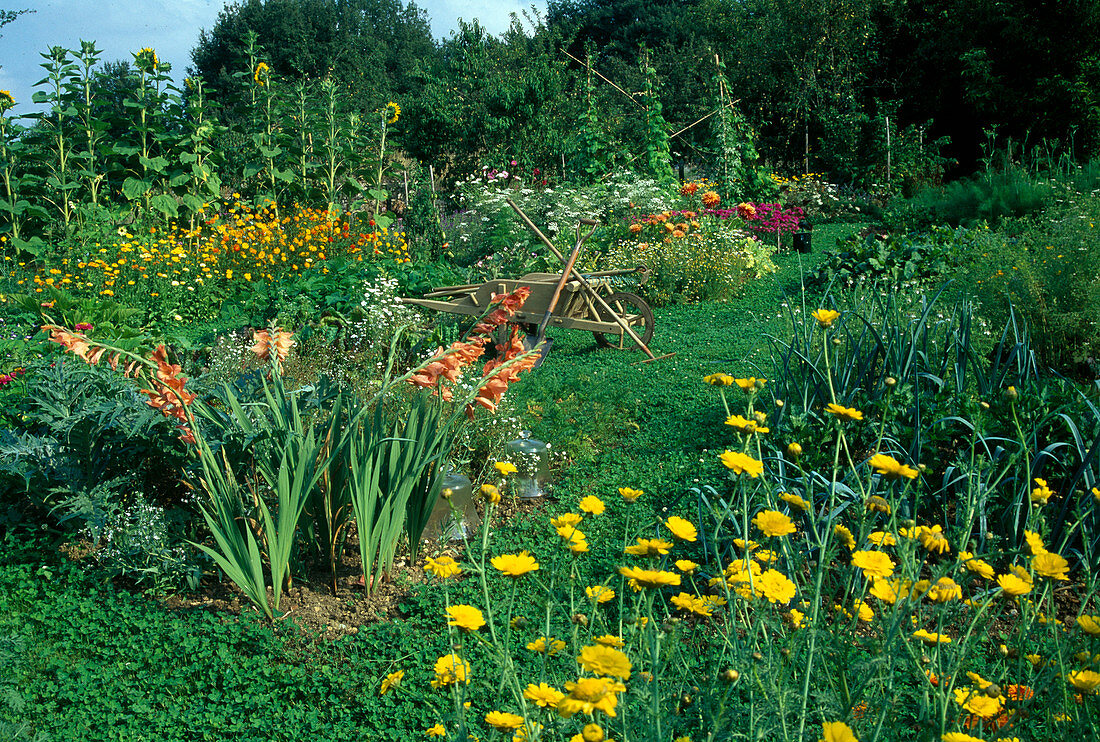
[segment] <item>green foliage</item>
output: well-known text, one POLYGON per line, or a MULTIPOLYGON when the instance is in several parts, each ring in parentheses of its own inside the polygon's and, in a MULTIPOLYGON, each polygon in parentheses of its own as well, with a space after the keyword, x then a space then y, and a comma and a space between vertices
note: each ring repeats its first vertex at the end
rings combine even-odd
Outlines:
POLYGON ((985 227, 972 229, 939 227, 928 232, 911 235, 883 232, 870 227, 857 235, 852 235, 825 253, 823 262, 808 276, 810 285, 826 285, 834 283, 851 286, 858 282, 880 281, 887 285, 897 286, 905 282, 936 283, 954 272, 973 251, 987 249, 988 234, 985 227))

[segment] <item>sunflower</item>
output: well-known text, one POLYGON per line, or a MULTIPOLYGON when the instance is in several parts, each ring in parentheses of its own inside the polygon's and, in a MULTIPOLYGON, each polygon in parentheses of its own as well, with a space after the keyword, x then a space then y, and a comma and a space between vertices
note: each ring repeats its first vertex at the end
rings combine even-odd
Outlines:
POLYGON ((0 112, 6 111, 15 106, 15 101, 10 91, 4 90, 0 90, 0 112))
POLYGON ((260 62, 256 67, 254 73, 254 82, 261 87, 267 85, 270 75, 270 68, 266 63, 260 62))
POLYGON ((386 124, 395 124, 398 120, 401 113, 401 107, 395 102, 387 102, 386 108, 383 111, 383 115, 386 119, 386 124))

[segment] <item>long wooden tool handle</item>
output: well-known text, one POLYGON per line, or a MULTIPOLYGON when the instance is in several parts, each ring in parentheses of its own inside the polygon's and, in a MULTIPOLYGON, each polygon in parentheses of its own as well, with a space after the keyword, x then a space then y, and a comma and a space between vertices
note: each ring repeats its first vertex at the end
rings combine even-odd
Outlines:
MULTIPOLYGON (((574 269, 570 271, 587 290, 589 294, 620 326, 651 359, 656 359, 655 355, 632 329, 598 294, 581 274, 574 269)), ((553 244, 538 228, 510 197, 505 200, 527 225, 559 260, 565 261, 564 257, 553 244)))
POLYGON ((568 279, 573 266, 578 256, 583 240, 578 239, 571 253, 556 287, 544 316, 538 327, 537 338, 541 339, 545 335, 545 330, 557 305, 562 291, 568 279))

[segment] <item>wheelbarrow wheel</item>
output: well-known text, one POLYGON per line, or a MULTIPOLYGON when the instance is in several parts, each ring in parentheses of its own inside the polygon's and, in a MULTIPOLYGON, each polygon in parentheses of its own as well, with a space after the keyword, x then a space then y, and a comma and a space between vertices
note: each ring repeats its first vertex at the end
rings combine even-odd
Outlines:
MULTIPOLYGON (((640 297, 632 293, 616 292, 607 297, 605 301, 616 314, 628 322, 632 330, 637 334, 644 344, 648 345, 654 333, 654 316, 648 304, 640 297)), ((593 332, 596 343, 601 347, 622 349, 638 347, 627 332, 614 333, 593 332)), ((597 307, 600 322, 615 322, 614 318, 601 307, 597 307)), ((616 329, 622 329, 616 325, 616 329)))

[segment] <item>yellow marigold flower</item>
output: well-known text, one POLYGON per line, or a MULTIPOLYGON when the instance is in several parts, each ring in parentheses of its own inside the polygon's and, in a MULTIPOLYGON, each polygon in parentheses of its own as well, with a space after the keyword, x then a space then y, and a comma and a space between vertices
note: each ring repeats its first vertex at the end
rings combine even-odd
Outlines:
POLYGON ((734 383, 734 377, 725 373, 719 373, 706 376, 703 379, 705 383, 716 386, 732 386, 734 383))
POLYGON ((583 538, 579 540, 571 540, 568 544, 568 548, 575 556, 590 551, 587 542, 583 538))
POLYGON ((1066 677, 1067 681, 1076 688, 1086 693, 1093 693, 1100 685, 1100 673, 1089 670, 1081 670, 1069 673, 1066 677))
POLYGON ((1038 574, 1050 578, 1060 580, 1067 580, 1069 567, 1067 560, 1060 555, 1053 553, 1047 552, 1036 555, 1032 558, 1031 563, 1032 569, 1038 574))
POLYGON ((1077 618, 1077 626, 1087 633, 1094 636, 1100 636, 1100 616, 1096 616, 1082 615, 1077 618))
POLYGON ((446 728, 441 724, 438 723, 425 730, 425 735, 429 737, 442 737, 446 735, 446 728))
POLYGON ((795 596, 796 588, 793 582, 785 575, 773 569, 769 569, 761 574, 754 584, 756 591, 764 596, 771 603, 787 604, 795 596))
POLYGON ((632 664, 629 658, 622 652, 617 649, 600 644, 583 647, 580 654, 576 659, 583 668, 597 675, 611 676, 624 680, 628 680, 631 674, 632 664))
POLYGON ((803 512, 808 512, 811 508, 811 504, 798 495, 790 493, 781 493, 778 499, 803 512))
POLYGON ((649 570, 632 567, 621 567, 618 572, 628 579, 636 582, 640 587, 651 588, 666 586, 678 586, 682 583, 680 576, 674 573, 657 570, 649 570))
POLYGON ((569 718, 578 713, 590 715, 595 711, 601 711, 611 717, 616 717, 617 694, 626 691, 625 685, 606 678, 581 678, 574 682, 566 682, 565 687, 569 694, 557 703, 558 714, 565 718, 569 718))
POLYGON ((551 518, 551 525, 557 529, 565 527, 575 527, 583 520, 581 515, 569 512, 571 513, 566 513, 556 518, 551 518))
POLYGON ((947 635, 929 632, 923 629, 919 629, 910 636, 921 641, 930 646, 942 643, 951 643, 951 638, 947 635))
POLYGON ((539 653, 544 653, 552 657, 566 647, 566 643, 564 641, 552 638, 540 637, 539 638, 527 644, 526 648, 531 651, 539 653))
POLYGON ((818 322, 820 327, 824 329, 830 327, 836 319, 840 317, 840 312, 834 310, 822 309, 818 309, 810 314, 818 322))
POLYGON ((985 742, 980 738, 976 737, 960 732, 949 732, 941 735, 941 742, 985 742))
POLYGON ((447 579, 457 576, 462 571, 457 562, 450 556, 444 555, 437 558, 428 558, 424 566, 425 571, 430 573, 441 579, 447 579))
POLYGON ((697 531, 694 525, 685 519, 675 516, 671 516, 665 523, 665 525, 677 540, 693 542, 697 540, 697 531))
POLYGON ((893 573, 895 565, 888 555, 879 551, 854 551, 851 557, 851 564, 862 570, 864 577, 869 580, 890 577, 893 573))
POLYGON ((555 707, 560 700, 564 697, 564 693, 545 683, 540 683, 539 685, 529 684, 524 691, 523 695, 527 700, 531 700, 540 707, 555 707))
POLYGON ((918 528, 918 539, 924 548, 931 553, 935 553, 942 554, 950 551, 950 545, 946 537, 943 533, 942 525, 937 525, 931 527, 923 526, 918 528))
POLYGON ((540 567, 539 563, 526 551, 523 551, 518 554, 507 554, 492 558, 491 562, 494 567, 503 573, 513 578, 518 578, 532 571, 537 571, 540 567))
POLYGON ((708 617, 712 615, 711 610, 707 602, 697 597, 681 591, 679 594, 670 598, 670 602, 680 610, 697 614, 701 616, 708 617))
POLYGON ((401 107, 396 103, 391 101, 387 103, 382 115, 386 118, 386 124, 395 124, 398 120, 401 113, 401 107))
POLYGON ((507 476, 512 474, 516 474, 518 470, 516 466, 510 462, 504 461, 499 461, 494 463, 494 467, 501 476, 507 476))
POLYGON ((855 408, 846 408, 840 405, 833 403, 829 403, 825 409, 826 412, 835 416, 840 420, 845 422, 852 421, 858 421, 863 419, 863 413, 855 408))
POLYGON ((1042 656, 1038 654, 1031 653, 1025 655, 1025 657, 1033 667, 1038 668, 1043 662, 1042 656))
POLYGON ((631 503, 635 502, 644 492, 641 490, 624 487, 618 489, 619 493, 626 502, 631 503))
POLYGON ((995 571, 993 567, 983 560, 977 559, 970 552, 961 551, 959 554, 959 560, 963 562, 964 568, 970 573, 979 575, 985 579, 994 579, 995 575, 995 571))
POLYGON ((730 469, 736 474, 747 474, 753 478, 759 477, 763 470, 763 463, 747 455, 740 452, 732 451, 727 451, 720 455, 720 459, 725 466, 730 469))
POLYGON ((794 629, 802 628, 804 624, 805 614, 797 609, 792 609, 787 613, 787 618, 794 629))
POLYGON ((482 612, 475 607, 468 605, 456 605, 446 607, 446 612, 448 616, 448 626, 453 626, 466 631, 476 631, 485 625, 485 621, 482 612))
POLYGON ((683 559, 675 561, 675 566, 682 572, 689 574, 693 573, 700 565, 690 560, 683 559))
POLYGON ((514 730, 522 725, 524 721, 523 717, 512 713, 496 711, 491 711, 485 715, 484 719, 487 724, 502 732, 514 730))
POLYGON ((483 484, 480 488, 480 493, 487 503, 492 504, 496 504, 500 502, 501 496, 498 488, 491 484, 483 484))
POLYGON ((859 742, 853 731, 846 723, 839 721, 823 722, 823 737, 818 740, 818 742, 859 742))
POLYGON ((398 688, 404 676, 404 670, 400 670, 395 672, 387 674, 382 681, 379 693, 379 695, 384 695, 392 689, 398 688))
POLYGON ((673 544, 663 539, 646 539, 639 537, 636 544, 625 548, 625 553, 635 556, 652 556, 668 554, 673 544))
POLYGON ((598 585, 585 588, 586 595, 592 600, 599 604, 607 603, 613 599, 616 594, 614 590, 606 586, 598 585))
POLYGON ((992 697, 982 692, 969 689, 954 689, 955 701, 967 711, 986 720, 994 718, 1000 714, 1003 709, 1003 703, 1000 698, 992 697))
POLYGON ((894 480, 903 478, 914 479, 920 474, 917 469, 904 465, 889 455, 879 453, 871 457, 868 462, 875 472, 881 475, 883 479, 894 480))
POLYGON ((760 432, 767 432, 768 428, 761 428, 756 420, 749 420, 740 415, 731 415, 726 419, 724 424, 732 427, 742 433, 749 434, 760 432))
POLYGON ((599 515, 605 512, 606 507, 602 500, 593 495, 588 495, 581 500, 578 507, 581 511, 591 515, 599 515))
POLYGON ((845 526, 841 524, 836 524, 833 530, 834 534, 838 537, 842 544, 851 551, 855 549, 856 543, 852 532, 845 526))
POLYGON ((903 597, 907 593, 902 589, 900 580, 875 579, 869 592, 872 596, 891 604, 895 604, 899 597, 903 597))
POLYGON ((461 683, 470 684, 470 667, 468 663, 456 654, 452 653, 440 657, 436 662, 434 668, 436 678, 430 682, 433 688, 445 687, 461 683))
POLYGON ((621 637, 609 634, 597 637, 592 640, 599 644, 610 647, 621 648, 625 646, 625 643, 621 637))
POLYGON ((940 578, 930 586, 926 594, 929 599, 937 603, 943 603, 955 599, 961 599, 962 595, 961 587, 953 580, 949 577, 944 577, 940 578))
POLYGON ((795 525, 787 515, 779 511, 765 510, 756 514, 752 520, 753 525, 767 537, 778 537, 788 535, 796 531, 795 525))
POLYGON ((1054 493, 1050 489, 1044 479, 1039 478, 1035 478, 1034 481, 1038 486, 1031 491, 1030 496, 1031 504, 1037 506, 1045 506, 1054 493))

